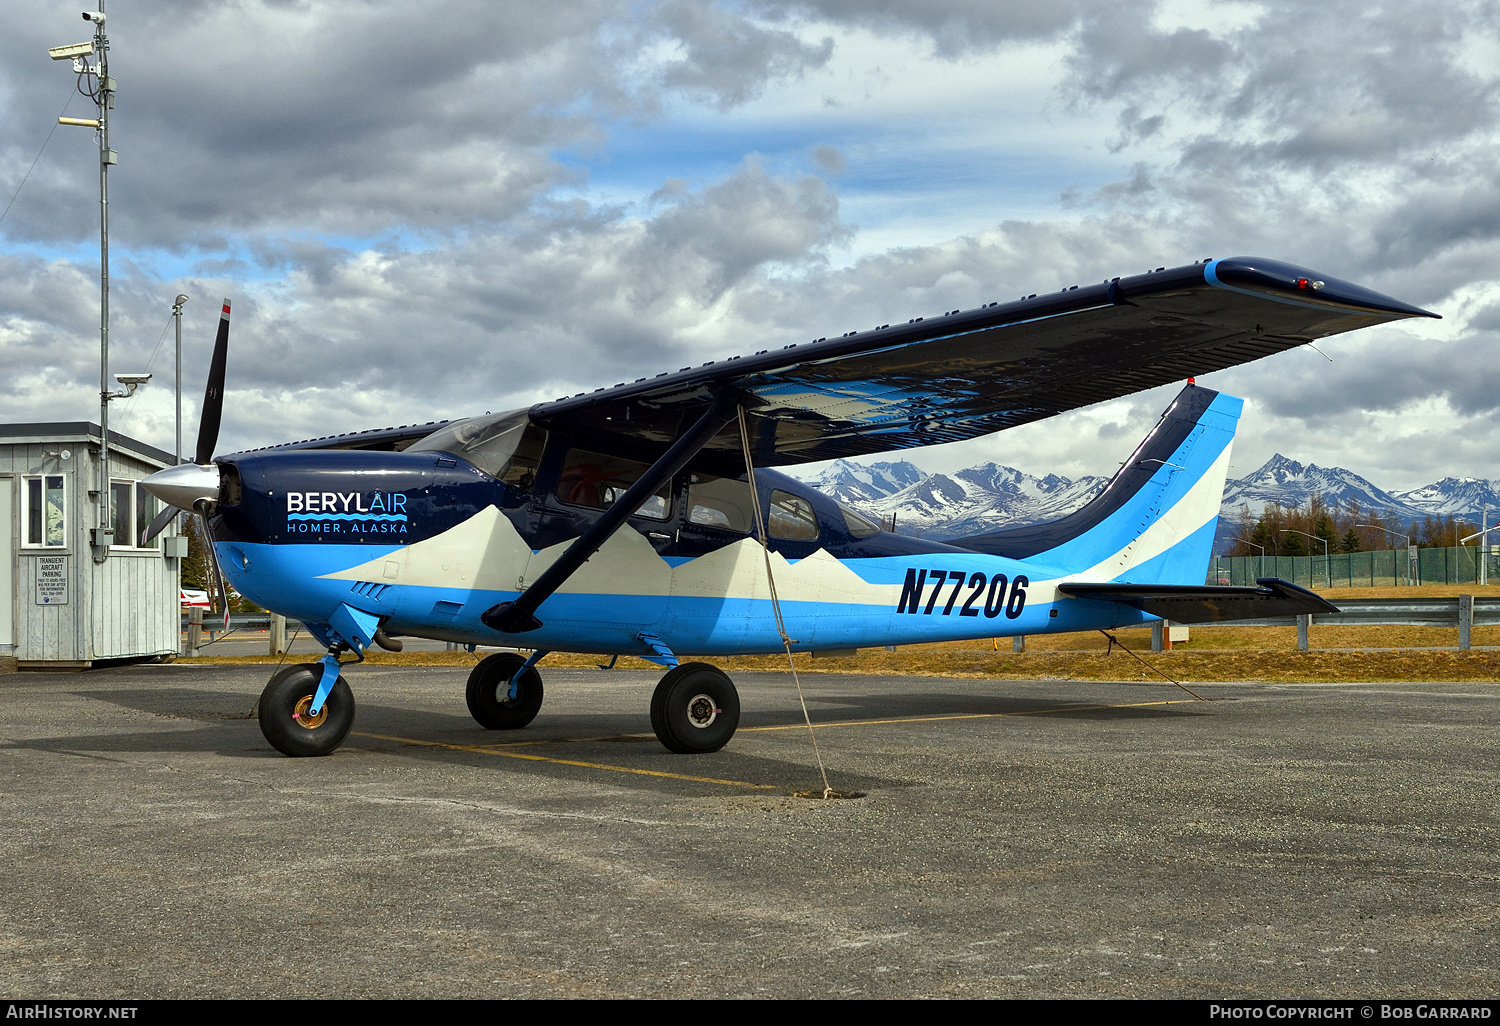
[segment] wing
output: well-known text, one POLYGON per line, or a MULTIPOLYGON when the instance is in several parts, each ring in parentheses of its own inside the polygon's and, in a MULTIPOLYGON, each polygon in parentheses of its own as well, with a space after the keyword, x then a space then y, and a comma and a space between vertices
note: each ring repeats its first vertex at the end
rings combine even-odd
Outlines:
POLYGON ((1142 585, 1103 583, 1061 583, 1057 591, 1082 599, 1118 602, 1178 623, 1194 624, 1309 614, 1338 613, 1338 608, 1313 592, 1281 579, 1264 578, 1256 580, 1259 587, 1197 586, 1189 585, 1142 585))
MULTIPOLYGON (((658 454, 701 416, 716 392, 736 395, 748 411, 757 465, 783 466, 967 439, 1181 379, 1251 361, 1338 333, 1407 317, 1436 315, 1358 286, 1280 262, 1237 257, 1185 266, 907 322, 715 362, 531 407, 532 420, 553 431, 588 439, 591 447, 647 456, 658 454)), ((709 444, 699 462, 735 464, 740 444, 736 432, 727 430, 709 444)))
POLYGON ((345 449, 371 451, 402 451, 415 442, 454 422, 445 420, 418 425, 407 425, 362 431, 280 444, 247 451, 252 452, 316 449, 345 449))

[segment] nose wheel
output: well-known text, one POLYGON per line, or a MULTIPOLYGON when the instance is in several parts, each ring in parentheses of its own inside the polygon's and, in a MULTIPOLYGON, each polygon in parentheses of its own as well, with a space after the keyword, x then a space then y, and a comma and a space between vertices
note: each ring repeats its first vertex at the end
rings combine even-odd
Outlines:
POLYGON ((677 753, 706 753, 719 750, 731 739, 738 725, 740 706, 737 691, 727 675, 711 665, 703 663, 684 663, 668 672, 656 687, 651 704, 651 722, 657 737, 666 748, 677 753))
POLYGON ((259 724, 267 742, 285 755, 293 757, 325 756, 337 749, 346 738, 354 722, 355 708, 352 690, 341 675, 316 715, 309 712, 322 675, 322 666, 318 664, 299 664, 284 668, 273 676, 263 691, 258 707, 259 724))

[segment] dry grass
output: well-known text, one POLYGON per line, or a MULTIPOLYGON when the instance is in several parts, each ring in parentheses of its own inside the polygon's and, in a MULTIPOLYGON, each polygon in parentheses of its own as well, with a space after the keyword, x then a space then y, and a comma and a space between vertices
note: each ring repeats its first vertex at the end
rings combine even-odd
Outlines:
MULTIPOLYGON (((1457 651, 1458 628, 1383 626, 1316 626, 1310 630, 1311 652, 1296 651, 1296 627, 1192 627, 1190 641, 1167 653, 1150 654, 1150 628, 1132 628, 1113 632, 1121 643, 1163 674, 1180 681, 1351 682, 1434 681, 1493 682, 1500 678, 1500 651, 1457 651)), ((851 657, 795 656, 799 673, 906 674, 974 678, 1112 680, 1161 679, 1139 662, 1117 649, 1107 656, 1109 642, 1099 631, 1027 637, 1026 653, 1014 654, 1010 638, 903 646, 895 652, 868 648, 851 657)), ((1340 598, 1451 597, 1466 594, 1500 597, 1500 587, 1453 586, 1337 589, 1319 592, 1336 604, 1340 598)), ((367 658, 370 665, 429 666, 472 666, 487 653, 447 652, 372 653, 367 658)), ((787 657, 780 655, 713 657, 709 660, 727 671, 784 671, 787 657)), ((608 656, 556 652, 545 659, 548 667, 590 667, 609 662, 608 656)), ((1472 645, 1500 647, 1500 626, 1472 628, 1472 645)), ((277 662, 266 656, 208 657, 187 662, 260 664, 277 662)), ((660 670, 654 663, 623 655, 616 664, 619 669, 660 670)))
MULTIPOLYGON (((1297 652, 1294 628, 1219 628, 1195 633, 1193 644, 1160 654, 1149 653, 1149 630, 1118 631, 1115 636, 1155 670, 1179 681, 1356 682, 1441 680, 1490 683, 1500 678, 1500 651, 1413 650, 1297 652), (1204 634, 1239 643, 1211 646, 1198 641, 1204 634)), ((1107 655, 1107 641, 1097 634, 1029 638, 1026 653, 1012 653, 1009 639, 1000 639, 999 646, 971 641, 902 647, 893 653, 880 649, 862 650, 852 657, 816 657, 800 652, 795 658, 799 673, 900 674, 976 678, 1110 680, 1161 679, 1119 648, 1107 655)), ((425 666, 473 666, 486 652, 381 653, 370 654, 370 665, 425 666)), ((1327 644, 1322 632, 1362 632, 1365 645, 1389 648, 1392 631, 1454 635, 1457 631, 1431 628, 1314 628, 1314 644, 1327 644)), ((785 655, 713 657, 709 660, 728 672, 785 670, 785 655)), ((556 652, 545 659, 547 667, 590 667, 609 662, 606 656, 556 652)), ((269 657, 202 657, 193 663, 274 663, 269 657)), ((618 660, 618 669, 660 671, 660 667, 629 655, 618 660)), ((1457 638, 1422 638, 1416 640, 1453 645, 1457 638)))

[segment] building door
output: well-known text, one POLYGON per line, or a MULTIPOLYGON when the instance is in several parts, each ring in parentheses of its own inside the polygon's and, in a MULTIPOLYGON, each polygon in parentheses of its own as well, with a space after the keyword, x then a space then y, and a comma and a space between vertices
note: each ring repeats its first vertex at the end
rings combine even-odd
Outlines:
POLYGON ((19 531, 16 518, 14 478, 0 476, 0 648, 14 645, 13 625, 14 621, 14 543, 19 531))

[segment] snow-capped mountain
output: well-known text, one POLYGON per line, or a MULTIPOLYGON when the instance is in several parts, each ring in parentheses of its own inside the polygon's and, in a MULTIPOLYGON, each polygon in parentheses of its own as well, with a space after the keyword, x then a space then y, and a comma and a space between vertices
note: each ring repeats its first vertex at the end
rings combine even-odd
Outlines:
POLYGON ((1261 467, 1245 477, 1227 482, 1222 507, 1224 514, 1238 516, 1241 505, 1247 506, 1252 517, 1258 517, 1267 504, 1276 503, 1286 506, 1305 506, 1314 494, 1320 494, 1326 506, 1346 508, 1351 501, 1358 502, 1361 508, 1394 515, 1404 519, 1423 516, 1427 511, 1381 489, 1362 477, 1342 468, 1322 468, 1314 464, 1303 464, 1276 454, 1261 467))
POLYGON ((1453 515, 1473 519, 1481 515, 1486 506, 1490 512, 1489 520, 1492 524, 1500 512, 1500 482, 1476 478, 1447 477, 1437 482, 1407 491, 1397 491, 1392 494, 1409 506, 1434 515, 1453 515))
POLYGON ((808 483, 824 494, 861 510, 861 504, 880 499, 922 480, 929 475, 908 462, 880 462, 864 465, 845 459, 839 459, 815 478, 807 479, 808 483))
POLYGON ((842 459, 807 481, 820 491, 872 517, 889 522, 894 515, 897 532, 942 538, 958 537, 1008 526, 1040 522, 1063 516, 1087 502, 1106 483, 1104 478, 1088 476, 1075 481, 1053 474, 1038 478, 1011 467, 988 462, 949 474, 926 474, 908 462, 863 465, 842 459))
MULTIPOLYGON (((1108 483, 1104 477, 1086 476, 1074 481, 1052 473, 1040 478, 1007 466, 988 462, 948 474, 928 474, 906 461, 864 464, 841 459, 806 481, 820 491, 874 518, 895 521, 897 532, 946 539, 1057 519, 1084 505, 1108 483)), ((1349 470, 1300 463, 1276 453, 1266 464, 1244 477, 1227 481, 1218 532, 1222 541, 1235 531, 1243 505, 1257 518, 1268 503, 1277 502, 1286 507, 1304 505, 1317 493, 1328 506, 1345 507, 1353 500, 1364 509, 1409 522, 1427 517, 1454 515, 1477 521, 1488 502, 1491 523, 1500 518, 1500 481, 1449 477, 1418 489, 1388 492, 1349 470)))

